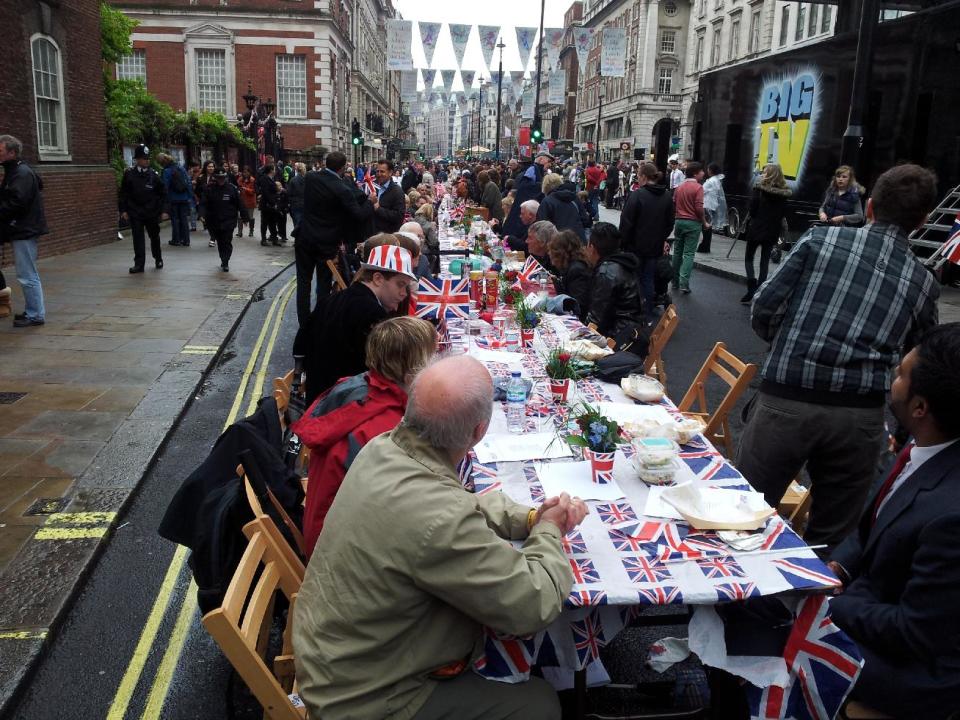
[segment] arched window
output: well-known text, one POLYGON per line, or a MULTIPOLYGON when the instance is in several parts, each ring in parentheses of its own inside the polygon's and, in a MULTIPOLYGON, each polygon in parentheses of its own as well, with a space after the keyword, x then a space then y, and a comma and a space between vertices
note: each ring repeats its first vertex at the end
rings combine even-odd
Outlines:
POLYGON ((68 153, 61 55, 58 46, 50 37, 43 35, 36 35, 31 38, 31 49, 38 141, 38 147, 42 159, 44 155, 64 156, 68 153))

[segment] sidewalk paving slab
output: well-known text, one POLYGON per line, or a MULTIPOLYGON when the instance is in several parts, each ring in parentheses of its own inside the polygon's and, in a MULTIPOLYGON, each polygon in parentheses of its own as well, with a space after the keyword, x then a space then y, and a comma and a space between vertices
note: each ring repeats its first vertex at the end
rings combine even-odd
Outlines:
MULTIPOLYGON (((164 269, 156 271, 150 261, 144 274, 131 275, 132 247, 130 239, 51 258, 42 258, 39 264, 46 305, 46 325, 16 330, 8 320, 0 324, 0 658, 0 717, 70 606, 73 595, 111 533, 116 519, 202 382, 203 378, 249 305, 263 299, 262 287, 287 269, 293 261, 293 246, 261 248, 258 238, 235 239, 230 273, 221 272, 216 248, 208 248, 205 233, 195 232, 189 248, 170 247, 168 227, 162 229, 164 269), (92 536, 55 540, 37 540, 37 531, 59 516, 50 513, 107 513, 83 518, 92 536), (184 354, 184 346, 216 347, 216 353, 184 354)), ((15 310, 23 309, 20 288, 8 272, 15 310)))

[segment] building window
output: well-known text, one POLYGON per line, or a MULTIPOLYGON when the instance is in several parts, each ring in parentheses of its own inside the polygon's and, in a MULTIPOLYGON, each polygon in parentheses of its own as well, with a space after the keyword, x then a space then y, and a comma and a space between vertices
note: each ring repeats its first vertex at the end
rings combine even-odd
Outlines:
POLYGON ((704 35, 700 33, 697 37, 695 61, 695 70, 700 70, 703 66, 704 42, 704 35))
POLYGON ((798 7, 798 11, 796 20, 795 37, 795 41, 799 41, 803 39, 806 20, 806 8, 802 3, 798 7))
POLYGON ((782 9, 782 14, 781 21, 779 42, 780 46, 784 46, 787 42, 788 36, 790 13, 790 7, 785 5, 782 9))
POLYGON ((307 95, 306 62, 305 55, 276 55, 277 93, 277 104, 279 117, 302 118, 307 117, 307 95))
POLYGON ((808 37, 817 34, 818 20, 819 6, 816 4, 811 4, 809 10, 808 33, 808 37))
POLYGON ((762 10, 757 10, 752 13, 750 31, 750 37, 749 41, 748 52, 754 53, 759 51, 760 41, 760 34, 761 16, 762 10))
POLYGON ((739 55, 740 20, 738 18, 733 20, 731 27, 731 32, 729 54, 729 59, 732 60, 736 59, 739 55))
POLYGON ((721 58, 721 41, 722 25, 715 25, 713 33, 711 65, 714 66, 719 65, 721 58))
POLYGON ((146 84, 146 54, 144 49, 134 49, 132 53, 121 58, 117 64, 116 71, 118 80, 138 80, 146 84))
POLYGON ((821 32, 825 33, 830 31, 831 27, 832 13, 832 6, 828 5, 824 5, 823 12, 821 24, 821 32))
POLYGON ((676 3, 670 0, 664 5, 664 11, 666 15, 672 17, 677 14, 678 10, 676 3))
POLYGON ((698 0, 697 5, 697 13, 699 17, 704 17, 706 10, 706 4, 705 0, 698 0))
POLYGON ((661 53, 674 54, 676 49, 676 30, 663 30, 661 34, 661 53))
POLYGON ((197 49, 196 54, 197 87, 198 109, 202 111, 218 112, 225 115, 227 111, 227 96, 225 51, 221 49, 197 49))
POLYGON ((59 49, 51 39, 45 36, 36 36, 31 42, 35 101, 38 136, 38 145, 41 155, 45 153, 66 154, 67 150, 65 110, 63 99, 63 90, 61 60, 59 49))
POLYGON ((673 68, 660 68, 658 80, 658 94, 672 94, 673 68))

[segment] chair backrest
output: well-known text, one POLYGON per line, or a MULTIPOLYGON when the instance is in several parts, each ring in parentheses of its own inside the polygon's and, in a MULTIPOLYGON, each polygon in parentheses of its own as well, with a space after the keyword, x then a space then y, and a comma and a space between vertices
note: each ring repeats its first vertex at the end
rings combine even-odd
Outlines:
POLYGON ((289 405, 294 377, 294 370, 291 370, 281 377, 274 378, 273 383, 273 393, 281 419, 282 424, 285 419, 285 414, 289 405))
POLYGON ((663 366, 662 353, 667 343, 672 336, 679 322, 679 316, 674 304, 667 307, 650 336, 648 354, 644 363, 644 374, 655 374, 662 385, 666 383, 666 374, 663 366))
MULTIPOLYGON (((294 705, 288 694, 293 688, 292 682, 286 689, 266 664, 265 657, 276 593, 281 592, 291 604, 283 640, 290 638, 294 606, 301 581, 290 569, 270 532, 261 519, 256 519, 243 528, 249 542, 227 589, 221 606, 205 614, 202 619, 203 624, 234 668, 263 707, 265 717, 271 720, 304 720, 305 709, 294 705)), ((283 649, 278 660, 292 655, 292 645, 283 649)))
POLYGON ((706 424, 704 434, 715 444, 723 444, 729 457, 733 451, 727 416, 751 381, 756 371, 756 365, 743 362, 727 350, 724 343, 718 341, 709 355, 678 406, 681 412, 702 416, 706 424), (711 412, 708 407, 706 396, 706 385, 711 375, 715 375, 728 385, 728 390, 716 409, 711 412), (691 411, 696 402, 696 409, 691 411))
POLYGON ((335 261, 329 258, 326 263, 331 273, 335 283, 335 287, 334 291, 346 289, 347 285, 335 261))
POLYGON ((261 500, 265 496, 284 523, 294 540, 296 548, 291 547, 284 537, 277 531, 278 536, 282 539, 285 547, 290 550, 291 556, 301 567, 300 576, 303 577, 302 565, 296 553, 299 552, 300 556, 305 557, 305 545, 302 533, 269 487, 264 488, 265 492, 258 493, 251 479, 245 472, 244 468, 241 463, 237 468, 237 475, 243 479, 245 491, 248 503, 255 518, 261 518, 276 528, 274 521, 264 510, 261 500))

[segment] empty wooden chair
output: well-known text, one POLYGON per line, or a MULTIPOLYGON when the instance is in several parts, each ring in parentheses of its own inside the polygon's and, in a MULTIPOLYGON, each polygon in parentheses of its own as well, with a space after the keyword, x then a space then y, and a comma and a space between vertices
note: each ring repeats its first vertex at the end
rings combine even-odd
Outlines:
POLYGON ((293 675, 292 622, 296 597, 301 581, 291 569, 260 518, 244 527, 249 542, 227 589, 221 606, 205 614, 202 619, 204 626, 261 705, 268 720, 305 720, 305 708, 296 706, 288 695, 296 689, 293 675), (289 601, 287 622, 283 635, 283 647, 274 664, 281 672, 271 671, 266 662, 267 645, 277 591, 289 601))
POLYGON ((336 291, 346 289, 347 285, 335 261, 329 258, 326 262, 334 280, 334 286, 333 291, 336 291))
POLYGON ((791 482, 778 506, 778 512, 790 525, 797 534, 802 536, 806 527, 812 500, 812 494, 809 488, 805 487, 795 479, 791 482))
POLYGON ((294 377, 294 370, 291 370, 282 377, 274 378, 273 383, 273 396, 276 402, 281 419, 281 423, 284 428, 286 427, 286 419, 285 414, 289 405, 294 377))
POLYGON ((672 336, 679 322, 679 317, 675 305, 671 304, 663 313, 650 336, 648 353, 644 365, 644 373, 656 378, 662 385, 666 386, 667 378, 662 353, 666 345, 672 336))
POLYGON ((700 418, 707 424, 703 434, 716 446, 721 446, 729 458, 733 452, 733 445, 728 422, 728 414, 748 386, 756 371, 756 365, 744 363, 727 350, 724 343, 718 341, 709 355, 678 406, 679 410, 686 415, 700 418), (729 386, 725 395, 715 410, 711 413, 706 400, 706 385, 711 375, 715 375, 729 386))

